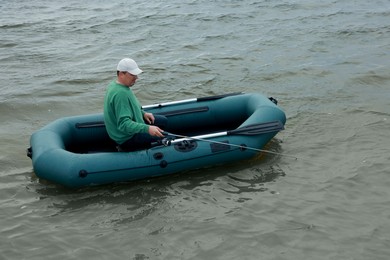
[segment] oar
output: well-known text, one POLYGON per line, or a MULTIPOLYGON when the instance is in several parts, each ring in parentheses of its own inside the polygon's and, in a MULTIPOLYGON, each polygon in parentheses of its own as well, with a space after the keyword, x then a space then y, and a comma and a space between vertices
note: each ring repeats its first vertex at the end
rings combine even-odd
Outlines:
POLYGON ((162 133, 167 136, 179 137, 180 139, 173 140, 172 143, 175 143, 190 139, 197 140, 201 140, 209 138, 232 135, 243 135, 250 136, 264 134, 269 133, 278 132, 284 129, 284 125, 279 121, 274 121, 270 122, 254 124, 239 128, 232 130, 203 135, 195 136, 187 136, 174 134, 167 132, 162 133))
POLYGON ((237 92, 235 93, 231 93, 219 95, 204 97, 187 99, 183 100, 169 102, 154 104, 142 106, 142 109, 148 109, 155 108, 164 107, 172 105, 176 105, 180 104, 189 103, 199 102, 215 100, 230 96, 232 96, 244 94, 243 92, 237 92))

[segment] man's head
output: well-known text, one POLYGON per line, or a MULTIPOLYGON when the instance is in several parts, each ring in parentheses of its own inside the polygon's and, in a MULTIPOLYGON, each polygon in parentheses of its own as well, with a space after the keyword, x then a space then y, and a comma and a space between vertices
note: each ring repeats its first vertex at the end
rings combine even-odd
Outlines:
POLYGON ((139 74, 143 72, 138 66, 136 62, 132 59, 128 58, 124 58, 118 63, 117 68, 117 74, 119 83, 130 87, 130 86, 134 85, 137 79, 139 74))
POLYGON ((126 71, 133 75, 137 76, 138 75, 143 72, 138 66, 136 62, 132 59, 128 58, 124 58, 118 63, 117 67, 117 71, 124 72, 126 71))

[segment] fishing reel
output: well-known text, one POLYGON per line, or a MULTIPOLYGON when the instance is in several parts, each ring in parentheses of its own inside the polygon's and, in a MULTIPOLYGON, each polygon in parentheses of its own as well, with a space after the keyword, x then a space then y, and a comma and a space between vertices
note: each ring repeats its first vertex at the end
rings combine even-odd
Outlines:
POLYGON ((171 145, 171 142, 175 139, 168 137, 166 137, 162 139, 161 142, 163 146, 167 146, 166 147, 171 145))
POLYGON ((163 146, 168 147, 166 146, 171 146, 172 141, 176 139, 172 136, 167 136, 162 139, 152 143, 151 145, 152 147, 163 146))

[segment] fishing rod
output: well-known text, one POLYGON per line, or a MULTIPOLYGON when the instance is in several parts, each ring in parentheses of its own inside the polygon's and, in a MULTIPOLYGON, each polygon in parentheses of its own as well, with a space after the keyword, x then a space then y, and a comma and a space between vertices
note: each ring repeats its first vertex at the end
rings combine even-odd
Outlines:
POLYGON ((176 139, 172 141, 171 142, 170 144, 174 143, 173 144, 181 142, 189 139, 192 140, 201 141, 216 144, 234 147, 242 149, 246 149, 258 152, 262 152, 270 154, 278 155, 293 158, 297 160, 299 158, 298 157, 281 153, 276 152, 268 150, 251 147, 243 145, 234 144, 223 142, 216 141, 212 140, 208 140, 204 138, 201 138, 196 136, 192 137, 183 135, 168 133, 168 135, 179 138, 181 139, 176 139))
POLYGON ((169 133, 164 131, 163 134, 167 136, 166 140, 161 143, 165 146, 169 146, 172 144, 179 143, 185 141, 191 140, 207 142, 209 143, 228 146, 234 147, 242 149, 246 149, 258 152, 263 152, 268 154, 272 154, 281 156, 295 159, 296 160, 301 160, 306 161, 324 166, 324 167, 328 167, 329 166, 321 162, 313 162, 313 159, 302 157, 295 156, 283 153, 276 152, 268 150, 255 148, 253 147, 249 147, 245 145, 232 144, 230 143, 222 142, 211 140, 205 139, 208 138, 218 136, 222 136, 221 133, 212 134, 200 136, 188 136, 176 134, 169 133), (181 138, 179 139, 174 139, 169 140, 169 136, 174 137, 181 138))
POLYGON ((258 152, 262 152, 272 154, 293 158, 297 160, 298 157, 262 149, 255 148, 242 145, 234 144, 212 140, 208 140, 207 138, 219 137, 229 135, 255 135, 269 133, 273 132, 277 132, 284 129, 283 125, 278 121, 270 122, 251 125, 233 130, 222 132, 203 135, 195 136, 190 136, 175 134, 168 132, 163 131, 163 135, 168 136, 163 140, 162 144, 166 146, 173 144, 178 143, 189 140, 193 140, 206 142, 215 144, 228 146, 242 149, 246 149, 258 152), (170 139, 170 137, 178 138, 180 139, 170 139))
POLYGON ((278 132, 284 129, 284 125, 279 121, 273 121, 271 122, 261 123, 249 125, 232 130, 221 132, 202 135, 194 136, 190 136, 175 134, 168 132, 164 131, 163 133, 166 137, 158 144, 156 146, 160 145, 169 146, 172 144, 183 142, 190 140, 200 141, 215 144, 233 147, 239 148, 243 150, 247 149, 253 151, 257 152, 261 152, 271 154, 292 158, 296 160, 301 160, 306 161, 328 167, 328 165, 320 162, 316 162, 311 159, 293 155, 271 151, 269 150, 256 148, 247 146, 212 140, 207 139, 212 138, 230 135, 242 135, 251 136, 263 134, 272 133, 278 132))

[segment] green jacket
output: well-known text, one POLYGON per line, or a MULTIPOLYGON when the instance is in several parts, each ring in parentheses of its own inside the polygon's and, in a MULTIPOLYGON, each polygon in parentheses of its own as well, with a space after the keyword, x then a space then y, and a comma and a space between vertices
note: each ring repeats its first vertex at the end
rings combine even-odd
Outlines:
POLYGON ((144 113, 138 100, 130 88, 126 86, 118 84, 115 80, 108 85, 104 101, 104 119, 107 131, 111 139, 113 139, 116 143, 121 144, 128 140, 136 133, 148 133, 149 126, 144 123, 143 115, 144 113))

